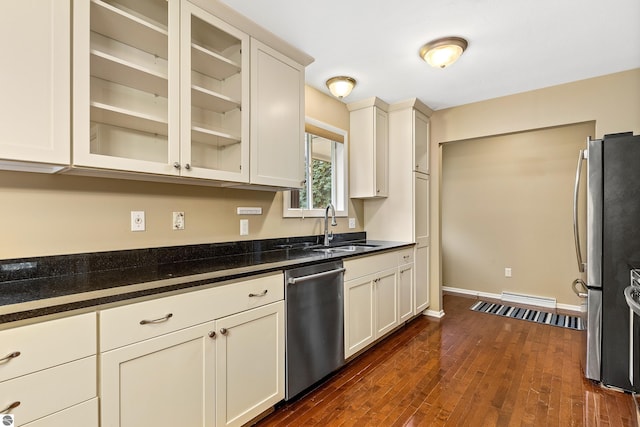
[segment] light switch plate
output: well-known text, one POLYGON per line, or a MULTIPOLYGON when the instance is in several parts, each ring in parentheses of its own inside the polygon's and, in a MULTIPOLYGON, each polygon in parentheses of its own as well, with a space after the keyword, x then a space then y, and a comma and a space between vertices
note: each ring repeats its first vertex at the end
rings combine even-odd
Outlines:
POLYGON ((240 235, 243 236, 248 235, 249 233, 249 223, 248 219, 241 219, 240 222, 240 235))
POLYGON ((354 218, 349 218, 348 223, 348 227, 349 229, 353 229, 356 228, 356 219, 354 218))

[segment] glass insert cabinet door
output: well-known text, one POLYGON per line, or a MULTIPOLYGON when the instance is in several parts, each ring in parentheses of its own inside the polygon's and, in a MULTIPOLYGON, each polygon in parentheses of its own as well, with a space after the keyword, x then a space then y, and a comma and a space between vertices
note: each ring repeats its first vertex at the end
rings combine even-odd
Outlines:
POLYGON ((74 2, 74 166, 86 166, 149 173, 246 182, 248 155, 247 124, 248 96, 248 77, 244 66, 249 37, 185 0, 79 0, 74 2))

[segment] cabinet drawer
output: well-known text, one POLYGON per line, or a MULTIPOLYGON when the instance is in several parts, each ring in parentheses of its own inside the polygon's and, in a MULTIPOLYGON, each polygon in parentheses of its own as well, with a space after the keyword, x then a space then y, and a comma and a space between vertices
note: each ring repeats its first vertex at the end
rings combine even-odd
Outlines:
POLYGON ((96 355, 9 380, 0 383, 0 411, 17 402, 21 402, 18 406, 8 412, 14 414, 17 425, 21 425, 96 397, 97 393, 96 380, 97 376, 96 363, 96 355))
POLYGON ((0 360, 4 359, 4 362, 0 362, 0 381, 5 381, 23 375, 96 354, 96 317, 94 312, 75 316, 0 331, 0 360))
POLYGON ((388 252, 376 255, 367 256, 360 258, 344 260, 345 274, 344 279, 345 281, 350 280, 384 270, 397 267, 398 263, 398 256, 396 251, 392 252, 388 252))
POLYGON ((414 262, 414 249, 412 246, 411 248, 405 249, 402 250, 397 252, 398 256, 398 265, 409 264, 414 262))
POLYGON ((284 280, 281 272, 270 276, 260 277, 217 287, 141 302, 106 310, 100 312, 100 352, 105 351, 158 336, 219 318, 224 316, 279 300, 284 299, 284 280))
MULTIPOLYGON (((73 426, 92 427, 98 427, 98 399, 96 398, 90 400, 43 418, 37 420, 23 426, 26 427, 69 427, 73 426)), ((16 420, 16 426, 19 426, 21 420, 16 420)))

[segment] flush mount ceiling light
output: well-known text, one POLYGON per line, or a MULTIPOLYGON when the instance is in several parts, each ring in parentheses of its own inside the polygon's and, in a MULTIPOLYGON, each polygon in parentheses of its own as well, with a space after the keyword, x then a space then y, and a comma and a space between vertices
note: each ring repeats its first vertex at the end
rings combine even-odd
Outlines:
POLYGON ((341 99, 349 95, 356 84, 356 80, 353 78, 345 76, 337 76, 331 78, 326 81, 327 86, 332 95, 340 99, 341 99))
POLYGON ((432 66, 438 68, 444 68, 452 64, 460 57, 467 47, 468 43, 465 39, 458 37, 446 37, 431 41, 420 48, 420 57, 432 66))

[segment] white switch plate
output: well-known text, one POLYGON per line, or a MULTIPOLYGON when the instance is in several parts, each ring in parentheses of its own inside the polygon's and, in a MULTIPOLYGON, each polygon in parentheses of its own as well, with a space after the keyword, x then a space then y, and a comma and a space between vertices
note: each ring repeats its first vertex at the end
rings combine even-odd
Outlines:
POLYGON ((145 231, 145 212, 143 211, 131 211, 131 231, 145 231))
POLYGON ((506 267, 505 270, 505 277, 512 277, 512 269, 510 267, 506 267))
POLYGON ((185 227, 185 217, 184 212, 173 212, 173 216, 172 227, 175 230, 183 230, 185 227))
POLYGON ((356 222, 355 218, 349 218, 348 225, 349 229, 353 229, 356 228, 356 222))
POLYGON ((249 233, 249 223, 248 219, 241 219, 240 222, 240 235, 243 236, 248 235, 249 233))

